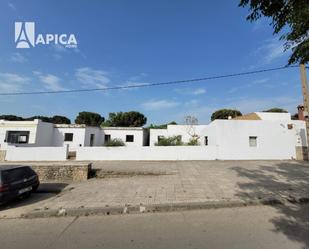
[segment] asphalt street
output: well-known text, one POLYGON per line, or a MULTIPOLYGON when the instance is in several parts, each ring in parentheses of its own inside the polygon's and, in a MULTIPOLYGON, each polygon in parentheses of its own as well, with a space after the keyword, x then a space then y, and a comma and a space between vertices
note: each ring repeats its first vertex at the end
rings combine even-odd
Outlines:
POLYGON ((235 208, 228 208, 209 210, 185 211, 181 212, 136 214, 104 216, 76 217, 29 219, 0 219, 0 248, 10 249, 23 248, 58 248, 86 249, 97 248, 198 248, 220 249, 265 248, 295 249, 300 248, 309 248, 309 218, 308 211, 309 205, 292 205, 289 207, 271 206, 262 206, 235 208))

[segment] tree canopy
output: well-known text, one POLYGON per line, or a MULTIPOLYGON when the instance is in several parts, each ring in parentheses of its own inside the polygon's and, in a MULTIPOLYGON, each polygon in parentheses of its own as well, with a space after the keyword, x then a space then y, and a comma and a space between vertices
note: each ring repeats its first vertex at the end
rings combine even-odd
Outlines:
POLYGON ((289 112, 284 109, 275 107, 276 108, 267 109, 269 110, 265 110, 262 112, 268 112, 283 113, 287 113, 289 112))
POLYGON ((166 129, 168 125, 176 125, 178 124, 174 121, 171 122, 166 124, 157 125, 153 124, 150 124, 150 126, 146 128, 153 129, 166 129))
POLYGON ((23 118, 18 116, 12 115, 0 115, 0 120, 15 121, 22 121, 25 119, 23 118))
POLYGON ((31 121, 35 119, 39 119, 43 121, 43 122, 47 122, 57 124, 69 124, 72 122, 68 118, 64 116, 56 115, 52 117, 50 117, 38 115, 26 118, 21 117, 13 115, 0 115, 0 119, 2 119, 10 121, 31 121))
POLYGON ((146 124, 147 120, 147 118, 142 113, 134 111, 129 111, 131 112, 116 112, 118 113, 113 112, 109 113, 109 117, 102 125, 102 126, 111 127, 141 127, 146 124))
POLYGON ((52 123, 57 124, 71 124, 71 120, 64 116, 56 115, 51 118, 52 123))
POLYGON ((287 30, 287 32, 281 35, 280 39, 285 41, 285 49, 289 49, 292 48, 292 54, 289 59, 288 64, 301 63, 307 63, 309 60, 309 0, 279 0, 275 1, 263 0, 240 0, 239 6, 244 7, 248 6, 251 13, 247 16, 247 20, 252 22, 257 20, 264 16, 271 19, 271 24, 274 30, 273 34, 277 34, 283 31, 287 30))
POLYGON ((228 119, 229 115, 230 116, 233 118, 238 116, 242 116, 242 113, 240 111, 232 109, 222 109, 215 111, 211 116, 211 121, 215 120, 216 119, 228 119))
POLYGON ((84 124, 90 126, 100 126, 104 121, 104 117, 97 113, 91 112, 82 111, 84 112, 79 112, 78 116, 76 117, 75 122, 77 124, 84 124))

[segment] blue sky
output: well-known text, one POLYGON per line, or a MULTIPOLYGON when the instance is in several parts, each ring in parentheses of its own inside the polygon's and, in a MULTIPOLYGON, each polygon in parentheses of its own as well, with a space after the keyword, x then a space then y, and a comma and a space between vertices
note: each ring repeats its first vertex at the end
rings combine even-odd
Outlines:
MULTIPOLYGON (((218 1, 152 0, 143 1, 99 0, 86 1, 34 0, 0 1, 0 92, 36 91, 92 88, 169 81, 249 71, 286 65, 289 52, 283 52, 282 42, 272 35, 272 30, 266 19, 253 24, 246 21, 247 9, 239 8, 236 1, 222 0, 218 1), (78 43, 78 48, 67 48, 58 45, 38 46, 27 49, 17 49, 14 40, 14 25, 15 21, 35 21, 36 33, 74 33, 78 43)), ((93 111, 107 117, 109 112, 136 110, 145 114, 148 118, 148 123, 158 124, 175 120, 181 123, 186 115, 194 115, 199 119, 199 123, 208 123, 212 112, 220 108, 235 108, 244 113, 263 110, 272 107, 282 107, 295 114, 297 105, 302 102, 299 71, 295 68, 282 71, 188 84, 126 90, 117 90, 102 92, 25 96, 0 96, 0 113, 25 116, 38 115, 66 115, 73 121, 79 111, 93 111)))

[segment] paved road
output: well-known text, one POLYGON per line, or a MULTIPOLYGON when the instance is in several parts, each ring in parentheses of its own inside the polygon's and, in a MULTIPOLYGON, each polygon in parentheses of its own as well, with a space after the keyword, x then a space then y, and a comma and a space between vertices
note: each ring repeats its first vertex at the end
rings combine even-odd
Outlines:
POLYGON ((10 249, 23 248, 45 248, 52 249, 71 248, 77 249, 110 248, 114 249, 123 248, 202 248, 218 249, 267 248, 293 249, 300 248, 309 248, 309 218, 308 211, 309 205, 289 207, 294 213, 286 214, 282 208, 272 207, 252 207, 191 211, 167 213, 109 216, 36 219, 31 220, 23 219, 0 219, 0 248, 10 249))

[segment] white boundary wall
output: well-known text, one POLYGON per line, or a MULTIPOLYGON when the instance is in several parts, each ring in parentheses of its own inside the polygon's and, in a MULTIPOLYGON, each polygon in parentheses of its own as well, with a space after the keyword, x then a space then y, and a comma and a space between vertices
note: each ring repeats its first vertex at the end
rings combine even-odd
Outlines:
POLYGON ((156 147, 82 147, 77 149, 77 155, 76 160, 216 160, 216 147, 212 146, 208 146, 207 148, 198 146, 160 146, 156 147))
POLYGON ((63 161, 67 159, 68 151, 68 150, 67 146, 61 147, 19 147, 9 146, 6 150, 6 161, 63 161))

